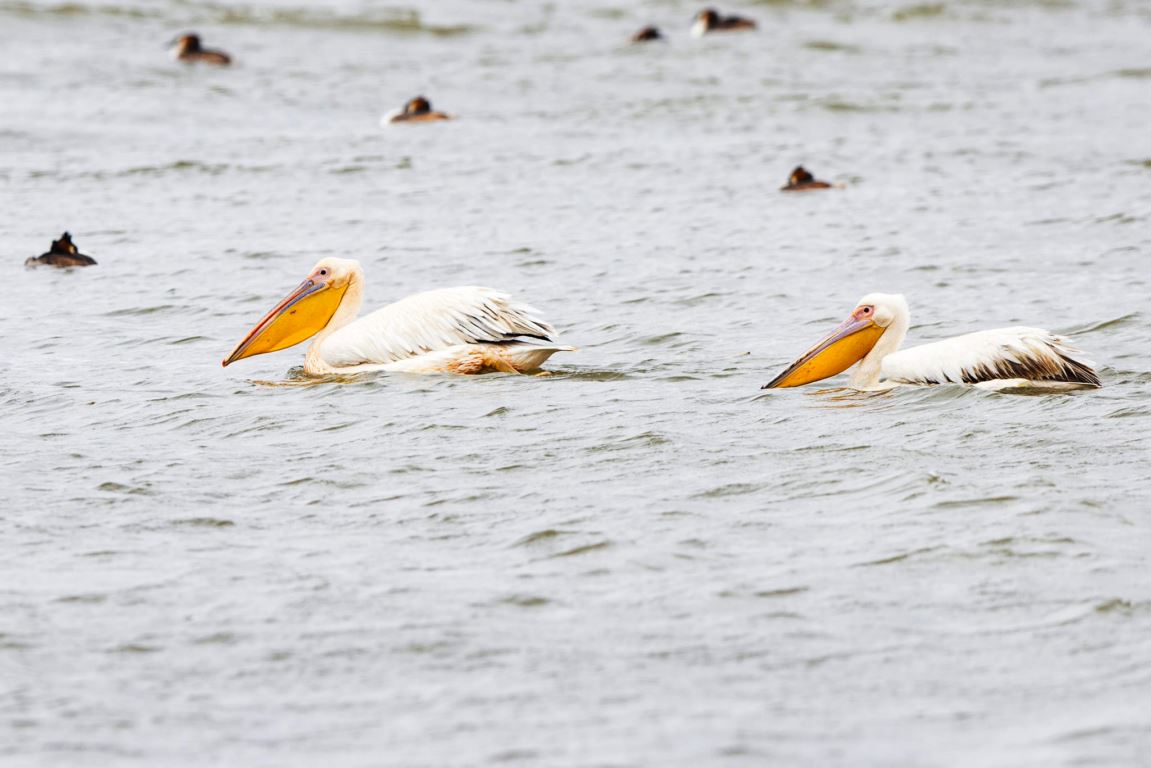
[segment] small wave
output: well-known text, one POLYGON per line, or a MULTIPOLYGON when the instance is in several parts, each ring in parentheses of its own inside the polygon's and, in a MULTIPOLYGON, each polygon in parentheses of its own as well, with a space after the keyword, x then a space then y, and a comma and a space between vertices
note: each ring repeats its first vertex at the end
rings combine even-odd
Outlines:
POLYGON ((136 19, 153 19, 162 18, 163 12, 154 6, 134 7, 102 5, 88 5, 81 3, 61 3, 53 5, 44 5, 18 1, 0 3, 0 12, 14 15, 29 16, 51 16, 68 17, 91 16, 95 15, 136 19))
POLYGON ((188 527, 219 528, 232 527, 236 524, 231 520, 207 517, 194 517, 172 520, 169 525, 175 527, 188 527))
POLYGON ((1151 78, 1151 68, 1125 68, 1113 72, 1112 75, 1119 78, 1138 79, 1147 79, 1151 78))
POLYGON ((1064 333, 1072 336, 1083 335, 1107 329, 1115 328, 1127 325, 1139 320, 1141 313, 1135 312, 1110 319, 1068 327, 1064 333))
POLYGON ((248 383, 259 387, 276 388, 307 388, 318 387, 330 384, 360 384, 373 383, 379 376, 374 372, 351 374, 337 374, 311 375, 303 373, 303 367, 297 367, 288 371, 287 378, 280 380, 249 379, 248 383))
POLYGON ((124 654, 147 654, 159 652, 164 649, 159 646, 140 643, 128 643, 110 649, 109 653, 124 654))
POLYGON ((690 498, 698 499, 717 498, 752 494, 759 491, 766 487, 764 484, 745 483, 731 483, 716 487, 694 495, 690 498))
POLYGON ((99 484, 97 490, 108 493, 112 493, 130 495, 153 495, 153 492, 147 486, 132 486, 110 481, 99 484))
POLYGON ((626 380, 633 378, 630 374, 618 371, 600 371, 592 370, 588 371, 570 370, 550 370, 550 378, 575 381, 612 382, 626 380))
POLYGON ((407 34, 424 34, 442 37, 465 35, 477 31, 476 27, 464 24, 442 25, 424 23, 419 12, 413 10, 387 9, 346 14, 303 8, 272 8, 238 5, 221 5, 209 3, 174 3, 175 9, 170 11, 159 4, 119 5, 72 2, 41 4, 20 0, 0 2, 0 12, 24 16, 46 16, 69 17, 98 16, 118 18, 162 20, 173 26, 185 26, 190 23, 243 26, 274 26, 357 31, 380 31, 407 34), (188 10, 194 13, 188 19, 188 10))
POLYGON ((529 546, 533 546, 547 542, 550 542, 562 537, 576 535, 575 531, 566 531, 554 529, 543 529, 543 530, 531 533, 518 540, 511 545, 514 547, 529 546))
POLYGON ((550 604, 551 600, 541 596, 516 594, 501 598, 498 602, 501 604, 510 605, 523 608, 535 608, 550 604))
POLYGON ((419 12, 412 10, 402 10, 396 9, 354 14, 342 14, 303 8, 287 9, 275 9, 239 6, 197 5, 197 10, 208 16, 208 20, 224 25, 277 26, 356 31, 380 31, 411 34, 426 34, 441 37, 449 37, 470 34, 477 31, 476 27, 464 24, 450 25, 440 25, 424 23, 419 12))
POLYGON ((173 309, 185 309, 176 305, 164 304, 147 307, 135 307, 119 309, 104 313, 104 317, 125 317, 147 315, 166 312, 173 309))
POLYGON ((863 49, 858 46, 831 41, 821 40, 814 40, 804 43, 803 47, 810 50, 847 53, 856 54, 862 53, 863 49))
POLYGON ((809 591, 810 588, 806 586, 795 586, 797 587, 780 588, 768 590, 763 590, 753 593, 753 597, 764 598, 772 598, 789 597, 809 591))
POLYGON ((850 101, 835 96, 813 101, 816 106, 830 112, 837 113, 893 113, 901 111, 901 107, 897 104, 892 103, 884 104, 868 104, 850 101))
POLYGON ((855 567, 864 567, 888 565, 898 563, 926 554, 938 551, 944 549, 944 547, 936 546, 916 549, 890 556, 874 560, 867 561, 855 564, 855 567))
POLYGON ((944 3, 922 3, 908 6, 898 9, 892 13, 892 20, 896 22, 903 22, 927 19, 934 19, 943 16, 946 12, 946 7, 944 3))
POLYGON ((614 545, 610 540, 605 540, 579 546, 551 555, 552 558, 574 557, 604 550, 614 545))
POLYGON ((1135 406, 1131 407, 1124 407, 1106 414, 1105 418, 1113 419, 1130 418, 1139 418, 1151 416, 1151 409, 1146 407, 1135 406))
POLYGON ((1015 502, 1020 500, 1020 497, 1011 495, 1003 495, 969 499, 940 501, 932 506, 936 509, 965 509, 973 507, 996 507, 1015 502))

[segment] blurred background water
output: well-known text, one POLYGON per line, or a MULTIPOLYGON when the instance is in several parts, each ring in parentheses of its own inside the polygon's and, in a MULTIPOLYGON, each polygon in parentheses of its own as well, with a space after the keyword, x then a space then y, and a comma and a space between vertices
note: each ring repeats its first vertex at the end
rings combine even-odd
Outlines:
POLYGON ((454 0, 431 3, 138 0, 0 0, 0 248, 5 289, 0 305, 0 761, 6 766, 265 766, 1138 765, 1151 750, 1151 545, 1148 522, 1151 9, 1146 3, 1098 0, 896 2, 772 0, 722 8, 758 19, 758 33, 690 39, 695 4, 454 0), (328 254, 364 262, 369 309, 422 289, 463 283, 499 286, 536 305, 581 352, 552 358, 553 376, 420 377, 384 375, 305 386, 294 374, 302 348, 219 367, 220 360, 264 312, 328 254), (913 307, 912 341, 1020 323, 1071 334, 1099 365, 1104 389, 1067 396, 1019 397, 948 387, 865 395, 830 389, 758 390, 869 291, 905 292, 913 307), (189 29, 236 57, 230 70, 176 65, 162 44, 189 29), (22 268, 66 228, 99 266, 70 272, 22 268), (458 121, 381 129, 379 116, 421 92, 458 121), (846 188, 794 196, 776 192, 797 163, 846 188), (626 37, 646 23, 661 25, 669 42, 629 48, 626 37))

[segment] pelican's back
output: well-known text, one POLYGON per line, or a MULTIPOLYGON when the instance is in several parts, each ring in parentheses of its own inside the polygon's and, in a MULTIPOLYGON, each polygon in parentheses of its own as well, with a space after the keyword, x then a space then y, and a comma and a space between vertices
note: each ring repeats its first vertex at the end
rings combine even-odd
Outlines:
POLYGON ((361 318, 334 332, 322 342, 321 352, 325 363, 338 368, 369 364, 390 363, 464 344, 489 343, 505 343, 525 337, 551 341, 555 331, 531 306, 514 302, 508 294, 490 288, 467 286, 434 290, 412 295, 361 318))
POLYGON ((1066 338, 1041 329, 1025 327, 1014 327, 972 333, 895 352, 884 358, 881 366, 883 379, 906 384, 977 383, 1006 380, 1022 380, 1032 382, 1054 382, 1094 387, 1102 386, 1092 363, 1082 357, 1082 353, 1066 338))

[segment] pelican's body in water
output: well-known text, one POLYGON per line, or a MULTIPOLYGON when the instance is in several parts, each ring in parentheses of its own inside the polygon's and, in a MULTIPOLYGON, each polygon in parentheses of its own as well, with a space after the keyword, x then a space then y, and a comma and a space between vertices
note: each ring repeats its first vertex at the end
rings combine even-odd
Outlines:
POLYGON ((345 374, 374 371, 477 374, 496 371, 526 373, 536 371, 556 351, 576 351, 572 347, 526 341, 551 342, 555 333, 552 326, 538 317, 535 309, 512 301, 508 295, 493 289, 473 286, 439 289, 413 295, 357 319, 363 299, 364 274, 359 261, 328 257, 317 263, 305 280, 258 323, 223 362, 224 367, 242 358, 286 348, 314 337, 306 352, 304 370, 309 375, 345 374))
POLYGON ((1068 390, 1102 386, 1091 362, 1066 338, 1038 328, 1018 327, 981 331, 901 350, 910 322, 910 313, 903 295, 873 293, 863 297, 848 318, 764 388, 796 387, 835 375, 858 363, 849 380, 850 387, 861 390, 885 390, 899 385, 968 384, 993 389, 1023 389, 1068 390))

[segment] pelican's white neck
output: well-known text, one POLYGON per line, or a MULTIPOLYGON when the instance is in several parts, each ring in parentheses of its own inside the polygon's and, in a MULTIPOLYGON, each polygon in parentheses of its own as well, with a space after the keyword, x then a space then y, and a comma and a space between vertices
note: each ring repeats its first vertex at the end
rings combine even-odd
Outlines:
POLYGON ((322 356, 321 347, 326 338, 336 331, 346 326, 355 320, 363 303, 364 276, 361 270, 357 269, 350 278, 348 287, 336 311, 325 327, 314 336, 306 351, 304 368, 306 373, 316 375, 334 373, 335 369, 326 363, 322 356))
POLYGON ((910 312, 905 302, 901 300, 892 304, 890 308, 894 317, 876 343, 868 353, 853 370, 849 381, 851 388, 863 390, 875 388, 879 384, 882 371, 882 363, 884 358, 898 350, 906 337, 910 322, 910 312))

